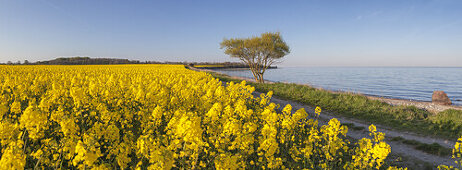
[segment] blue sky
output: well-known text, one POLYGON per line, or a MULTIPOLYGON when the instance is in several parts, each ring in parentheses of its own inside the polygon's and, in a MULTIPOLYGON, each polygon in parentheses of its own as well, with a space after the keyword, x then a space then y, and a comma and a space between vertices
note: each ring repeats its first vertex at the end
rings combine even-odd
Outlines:
POLYGON ((462 1, 458 0, 345 0, 331 1, 317 0, 295 1, 227 1, 215 0, 166 1, 67 0, 0 0, 0 62, 24 60, 34 61, 52 59, 58 57, 83 56, 96 57, 127 58, 136 60, 173 61, 237 61, 224 54, 218 44, 225 38, 254 36, 262 33, 279 31, 291 48, 291 52, 280 65, 285 66, 462 66, 462 1))

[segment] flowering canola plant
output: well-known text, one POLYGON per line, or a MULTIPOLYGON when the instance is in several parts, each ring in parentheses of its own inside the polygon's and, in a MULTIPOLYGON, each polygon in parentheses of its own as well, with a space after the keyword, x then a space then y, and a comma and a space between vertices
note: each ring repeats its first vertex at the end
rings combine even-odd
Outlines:
MULTIPOLYGON (((345 137, 349 129, 334 118, 322 126, 303 109, 293 111, 290 104, 282 107, 270 102, 272 92, 255 97, 251 94, 255 89, 244 82, 238 84, 230 82, 225 85, 207 73, 189 70, 180 65, 114 65, 96 66, 0 66, 0 151, 0 169, 22 169, 26 168, 85 169, 175 169, 179 168, 194 169, 361 169, 380 168, 391 151, 390 146, 383 141, 384 134, 376 131, 375 125, 370 127, 370 138, 365 138, 351 144, 345 137)), ((315 114, 320 115, 321 109, 317 108, 315 114)))

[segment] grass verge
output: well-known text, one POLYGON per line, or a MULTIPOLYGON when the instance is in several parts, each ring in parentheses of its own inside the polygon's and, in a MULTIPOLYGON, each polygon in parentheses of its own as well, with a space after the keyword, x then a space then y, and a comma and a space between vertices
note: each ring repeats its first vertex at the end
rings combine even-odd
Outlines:
POLYGON ((353 123, 342 123, 340 124, 348 127, 348 129, 356 130, 357 131, 363 130, 366 128, 362 126, 357 126, 353 123))
MULTIPOLYGON (((394 129, 414 132, 419 134, 436 136, 448 139, 456 139, 462 135, 462 111, 450 109, 436 114, 431 113, 413 106, 393 106, 386 103, 375 100, 371 100, 362 95, 347 93, 335 93, 324 90, 314 88, 304 85, 289 83, 277 83, 267 84, 249 82, 247 83, 255 87, 257 91, 264 92, 273 91, 274 95, 284 99, 295 101, 313 106, 319 106, 336 114, 361 120, 365 120, 371 123, 384 125, 394 129)), ((210 73, 215 77, 226 82, 232 81, 237 82, 243 81, 238 79, 234 79, 226 75, 214 73, 210 73)))
POLYGON ((452 153, 452 149, 446 148, 437 143, 428 144, 424 143, 414 140, 408 140, 398 136, 399 137, 394 137, 391 139, 392 141, 401 142, 404 144, 413 146, 415 149, 420 150, 427 153, 440 156, 447 156, 451 154, 452 153))

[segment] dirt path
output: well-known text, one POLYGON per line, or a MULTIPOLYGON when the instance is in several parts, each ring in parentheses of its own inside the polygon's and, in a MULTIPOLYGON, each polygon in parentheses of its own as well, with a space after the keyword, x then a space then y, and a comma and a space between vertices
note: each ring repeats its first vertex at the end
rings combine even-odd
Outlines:
MULTIPOLYGON (((405 139, 411 140, 415 140, 420 142, 429 144, 436 143, 448 148, 453 148, 455 142, 436 138, 427 137, 419 135, 412 133, 392 130, 386 127, 376 125, 378 131, 386 133, 386 137, 385 141, 390 145, 392 149, 392 153, 395 154, 411 158, 411 160, 415 159, 420 161, 427 162, 433 165, 438 165, 442 164, 455 166, 454 160, 449 156, 442 157, 424 152, 416 149, 412 146, 391 140, 392 137, 397 137, 399 136, 405 139)), ((319 121, 320 125, 327 124, 328 120, 333 118, 337 118, 341 123, 353 123, 357 127, 364 127, 364 130, 354 130, 350 128, 346 136, 356 139, 360 139, 368 136, 369 132, 367 130, 370 123, 363 121, 351 119, 346 118, 326 111, 322 111, 319 121)), ((314 109, 313 107, 296 102, 281 99, 275 96, 272 97, 271 102, 278 104, 283 107, 287 104, 292 105, 293 109, 296 110, 304 107, 306 111, 310 113, 314 113, 314 109)), ((259 95, 259 92, 255 92, 255 95, 259 95)))
MULTIPOLYGON (((415 149, 415 146, 405 144, 400 141, 392 141, 392 137, 401 137, 407 140, 414 140, 428 144, 437 143, 444 147, 451 149, 455 146, 455 141, 419 135, 414 133, 394 130, 388 127, 376 124, 377 130, 386 134, 386 138, 385 141, 392 147, 392 155, 394 155, 406 158, 404 165, 410 165, 414 164, 414 169, 421 169, 426 167, 420 164, 427 163, 435 167, 442 164, 456 166, 456 165, 450 155, 446 156, 439 156, 431 154, 415 149)), ((322 125, 327 124, 328 121, 333 118, 337 118, 342 123, 352 123, 356 127, 363 127, 363 130, 355 130, 350 127, 347 136, 357 140, 369 136, 368 128, 371 123, 366 121, 343 117, 343 116, 326 111, 323 111, 319 117, 319 124, 322 125)), ((288 104, 292 105, 294 111, 303 108, 314 117, 314 108, 311 106, 303 104, 298 102, 286 100, 273 96, 270 101, 283 107, 288 104)), ((391 101, 394 105, 407 104, 401 100, 397 101, 391 101)), ((248 81, 253 81, 252 79, 237 77, 232 77, 230 78, 240 79, 248 81)), ((222 74, 212 70, 206 70, 192 69, 198 71, 208 71, 222 74)), ((254 92, 254 96, 259 96, 261 92, 254 92)), ((373 98, 377 100, 381 98, 373 98)))

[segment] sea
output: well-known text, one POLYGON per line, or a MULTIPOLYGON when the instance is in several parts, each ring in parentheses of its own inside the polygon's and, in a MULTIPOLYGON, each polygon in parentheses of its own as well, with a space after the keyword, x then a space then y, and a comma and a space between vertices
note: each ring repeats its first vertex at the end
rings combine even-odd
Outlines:
MULTIPOLYGON (((285 82, 302 84, 306 84, 314 87, 337 91, 353 92, 367 95, 418 101, 431 101, 433 91, 440 90, 445 91, 454 105, 462 106, 462 67, 280 67, 276 69, 268 69, 264 74, 264 79, 276 82, 285 82)), ((215 70, 228 75, 254 78, 249 70, 225 70, 215 70)))

